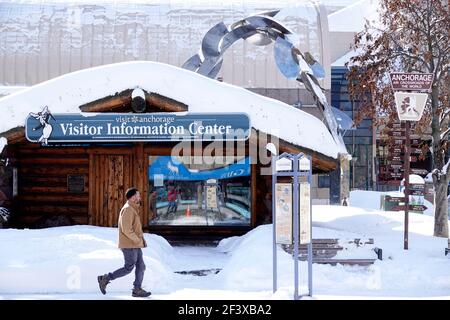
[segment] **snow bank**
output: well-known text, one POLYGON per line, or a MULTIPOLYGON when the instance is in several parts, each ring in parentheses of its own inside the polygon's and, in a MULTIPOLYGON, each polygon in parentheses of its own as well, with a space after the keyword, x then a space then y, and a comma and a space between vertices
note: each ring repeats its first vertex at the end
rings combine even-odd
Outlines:
MULTIPOLYGON (((337 238, 341 239, 374 238, 376 246, 383 249, 383 261, 378 260, 371 267, 347 266, 313 265, 313 274, 314 296, 320 298, 332 297, 333 299, 346 296, 403 298, 408 297, 449 297, 450 287, 450 273, 448 257, 444 257, 444 249, 447 244, 447 239, 433 237, 433 217, 410 213, 410 247, 408 251, 403 250, 403 215, 393 212, 385 212, 338 206, 313 206, 313 238, 337 238)), ((232 290, 272 290, 272 225, 264 225, 253 230, 243 237, 223 240, 218 246, 230 249, 231 258, 220 274, 225 288, 232 290)), ((290 256, 278 248, 278 276, 279 290, 271 297, 275 299, 292 299, 293 291, 293 261, 290 256)), ((367 258, 371 251, 349 248, 335 258, 367 258)), ((307 262, 299 262, 300 293, 307 294, 307 262)))
MULTIPOLYGON (((98 275, 113 271, 123 266, 123 254, 117 247, 117 229, 88 226, 74 226, 32 230, 0 229, 1 256, 0 263, 0 294, 23 293, 38 293, 42 294, 61 293, 80 293, 99 292, 97 280, 98 275)), ((147 267, 144 278, 143 287, 151 291, 165 292, 173 285, 173 273, 170 267, 172 259, 172 248, 164 238, 154 235, 144 234, 149 247, 143 249, 145 263, 147 267)), ((125 277, 117 279, 108 285, 107 292, 125 292, 129 296, 134 278, 134 272, 125 277)))
POLYGON ((138 87, 146 91, 159 94, 187 104, 190 112, 244 112, 249 115, 252 127, 266 133, 272 134, 291 143, 316 151, 333 158, 337 158, 338 152, 342 152, 334 141, 326 126, 318 118, 279 101, 261 96, 239 87, 219 82, 189 71, 162 63, 138 61, 113 64, 83 70, 67 74, 39 84, 12 94, 0 99, 0 108, 6 121, 0 122, 0 133, 19 126, 24 126, 25 120, 29 112, 38 112, 46 105, 52 113, 80 113, 79 106, 126 90, 138 87))
MULTIPOLYGON (((264 225, 256 228, 245 235, 235 240, 234 248, 231 252, 232 256, 219 274, 225 289, 238 290, 270 290, 272 286, 272 225, 264 225)), ((289 274, 289 270, 291 263, 291 257, 280 248, 278 250, 280 268, 278 273, 281 275, 289 274)), ((222 240, 218 247, 225 246, 222 242, 228 240, 222 240)))
MULTIPOLYGON (((362 258, 375 257, 373 251, 347 246, 344 240, 358 238, 374 238, 375 245, 383 249, 383 259, 368 267, 348 266, 313 265, 313 282, 314 298, 323 299, 372 298, 438 298, 450 299, 450 279, 449 258, 444 255, 447 239, 433 237, 433 218, 425 215, 410 213, 409 251, 403 250, 403 214, 395 212, 384 212, 361 208, 337 206, 313 206, 313 238, 338 238, 347 250, 343 250, 336 258, 362 258)), ((143 249, 147 266, 144 281, 144 288, 152 290, 154 299, 293 299, 293 261, 290 255, 278 247, 278 292, 272 294, 272 225, 262 225, 241 237, 234 237, 222 240, 217 248, 207 247, 172 247, 160 236, 145 234, 149 247, 143 249), (175 271, 202 270, 221 267, 221 272, 200 277, 175 273, 175 271)), ((122 254, 116 247, 117 229, 88 226, 75 226, 34 230, 0 229, 1 256, 0 263, 0 298, 64 298, 90 299, 109 298, 129 298, 133 274, 114 281, 108 287, 108 294, 104 297, 98 291, 96 276, 120 267, 123 262, 122 254)), ((307 294, 307 262, 299 262, 300 294, 307 294)))
MULTIPOLYGON (((382 192, 359 190, 355 190, 350 192, 350 199, 349 201, 351 206, 360 208, 378 210, 380 209, 380 201, 382 195, 399 196, 404 196, 403 192, 394 191, 388 192, 382 192)), ((430 202, 425 199, 424 198, 423 203, 427 208, 423 213, 427 215, 434 216, 434 205, 430 202)), ((420 181, 419 179, 416 181, 420 181)))

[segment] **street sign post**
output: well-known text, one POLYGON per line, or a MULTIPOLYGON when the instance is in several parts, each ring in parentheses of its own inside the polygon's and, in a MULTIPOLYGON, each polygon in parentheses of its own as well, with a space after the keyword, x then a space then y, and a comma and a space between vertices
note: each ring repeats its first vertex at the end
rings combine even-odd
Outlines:
POLYGON ((426 91, 430 90, 433 80, 433 74, 421 73, 391 73, 390 76, 392 88, 395 92, 394 93, 395 102, 398 116, 401 121, 405 121, 405 138, 404 170, 405 184, 404 193, 405 197, 404 242, 404 249, 408 251, 408 236, 409 214, 410 207, 409 204, 409 185, 410 163, 411 144, 410 141, 410 121, 419 121, 422 116, 428 97, 427 93, 402 92, 398 90, 405 90, 426 91))

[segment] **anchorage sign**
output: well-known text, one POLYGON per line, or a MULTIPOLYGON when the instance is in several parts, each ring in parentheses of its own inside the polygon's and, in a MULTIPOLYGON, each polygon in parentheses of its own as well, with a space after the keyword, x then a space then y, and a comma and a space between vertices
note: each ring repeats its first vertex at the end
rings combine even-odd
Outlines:
POLYGON ((26 138, 32 142, 38 142, 44 145, 53 142, 118 142, 141 141, 177 141, 184 140, 193 141, 232 140, 247 140, 250 133, 250 121, 248 115, 244 113, 231 113, 227 114, 211 113, 188 113, 180 115, 172 113, 130 114, 125 113, 79 114, 51 114, 46 106, 40 113, 30 113, 26 120, 26 138))

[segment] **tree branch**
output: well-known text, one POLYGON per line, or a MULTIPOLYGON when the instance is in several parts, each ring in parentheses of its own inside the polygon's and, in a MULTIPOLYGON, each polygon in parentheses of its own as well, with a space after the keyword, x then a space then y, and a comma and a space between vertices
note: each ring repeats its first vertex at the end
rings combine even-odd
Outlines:
POLYGON ((444 171, 447 177, 448 177, 450 170, 450 158, 444 166, 442 171, 444 171))
MULTIPOLYGON (((409 54, 404 51, 396 51, 397 55, 396 55, 390 58, 394 58, 400 55, 423 63, 424 65, 428 67, 428 65, 425 60, 418 56, 413 56, 409 54)), ((393 38, 392 34, 388 34, 388 36, 395 45, 400 48, 403 47, 393 38)))
POLYGON ((450 108, 445 109, 443 112, 442 112, 440 116, 439 123, 440 127, 442 127, 442 125, 446 118, 447 117, 450 115, 450 108))
POLYGON ((441 141, 445 139, 446 139, 450 132, 450 128, 448 128, 442 133, 441 134, 441 141))

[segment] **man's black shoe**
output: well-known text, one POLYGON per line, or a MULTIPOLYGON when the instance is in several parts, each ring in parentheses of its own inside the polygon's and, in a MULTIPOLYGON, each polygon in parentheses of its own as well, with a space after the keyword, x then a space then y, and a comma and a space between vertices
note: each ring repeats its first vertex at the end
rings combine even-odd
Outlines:
POLYGON ((141 288, 136 288, 132 290, 132 296, 135 297, 147 297, 151 295, 151 292, 148 292, 141 288))
POLYGON ((101 294, 106 294, 106 287, 108 283, 110 283, 109 279, 107 274, 100 276, 98 276, 98 280, 100 291, 103 293, 101 294))

